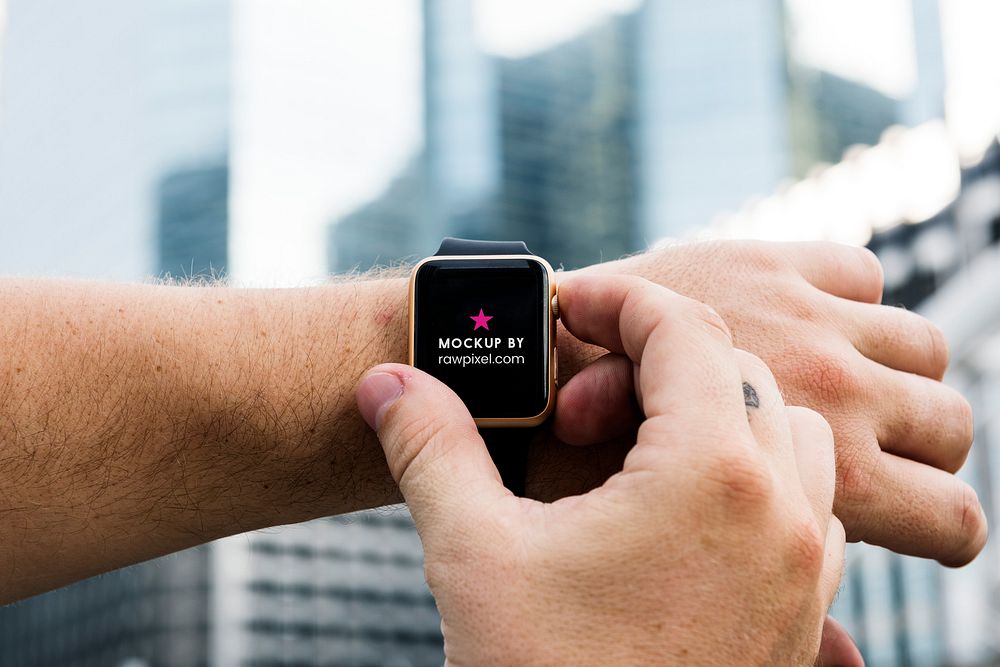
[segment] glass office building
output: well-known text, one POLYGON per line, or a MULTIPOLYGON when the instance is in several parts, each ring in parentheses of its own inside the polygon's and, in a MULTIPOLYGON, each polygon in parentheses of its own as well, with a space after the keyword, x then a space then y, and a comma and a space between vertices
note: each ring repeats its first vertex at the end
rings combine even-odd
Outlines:
POLYGON ((520 239, 555 265, 580 266, 640 249, 633 200, 636 189, 634 51, 636 16, 628 15, 614 18, 574 38, 528 56, 513 58, 485 53, 475 40, 472 3, 428 0, 424 4, 424 147, 379 197, 332 224, 329 243, 331 268, 336 271, 368 268, 432 253, 444 235, 520 239))
POLYGON ((774 0, 701 5, 675 2, 646 2, 630 13, 615 14, 567 39, 518 57, 487 53, 476 41, 471 4, 428 0, 424 5, 424 146, 379 196, 332 222, 328 245, 331 270, 341 271, 385 265, 431 253, 444 234, 520 239, 557 266, 572 268, 621 256, 665 237, 681 237, 755 196, 766 195, 819 162, 836 162, 849 145, 876 143, 885 128, 903 121, 909 103, 801 60, 784 43, 784 3, 774 0))

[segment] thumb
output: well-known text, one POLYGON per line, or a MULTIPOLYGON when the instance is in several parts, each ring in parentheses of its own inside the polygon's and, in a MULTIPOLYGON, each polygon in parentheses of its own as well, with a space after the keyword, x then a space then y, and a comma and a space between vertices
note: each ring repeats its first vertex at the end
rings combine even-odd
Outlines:
POLYGON ((418 525, 437 525, 467 516, 481 516, 480 503, 493 501, 510 494, 503 485, 496 468, 466 406, 452 390, 438 380, 416 368, 401 364, 382 364, 371 369, 361 380, 356 391, 358 407, 366 422, 376 430, 390 469, 418 525))

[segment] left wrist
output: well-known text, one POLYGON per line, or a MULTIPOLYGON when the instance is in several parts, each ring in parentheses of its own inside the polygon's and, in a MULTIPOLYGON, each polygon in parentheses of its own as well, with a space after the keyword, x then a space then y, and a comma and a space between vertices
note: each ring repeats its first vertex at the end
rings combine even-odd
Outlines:
MULTIPOLYGON (((360 417, 354 398, 354 386, 368 368, 384 361, 405 362, 406 296, 406 281, 401 279, 349 280, 325 286, 247 294, 251 300, 259 300, 252 310, 263 314, 261 328, 267 335, 252 342, 255 357, 266 362, 253 365, 232 395, 258 396, 258 400, 237 403, 233 421, 247 425, 258 439, 256 450, 262 464, 245 471, 255 479, 246 480, 259 492, 255 500, 261 512, 278 514, 264 519, 269 523, 288 523, 377 507, 402 501, 390 474, 377 438, 360 417)), ((232 353, 222 349, 223 360, 232 353)))

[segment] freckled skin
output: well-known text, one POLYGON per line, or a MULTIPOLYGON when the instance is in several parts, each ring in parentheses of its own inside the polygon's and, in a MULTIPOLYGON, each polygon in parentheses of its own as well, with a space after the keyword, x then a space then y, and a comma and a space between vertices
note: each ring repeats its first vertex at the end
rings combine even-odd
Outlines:
POLYGON ((374 324, 379 327, 385 327, 397 323, 399 318, 399 313, 397 309, 389 308, 382 308, 375 312, 372 319, 374 324))
POLYGON ((406 283, 396 279, 345 282, 319 288, 284 290, 241 290, 217 287, 130 285, 75 281, 0 279, 0 472, 1 510, 0 602, 8 602, 98 573, 242 531, 379 506, 400 500, 377 444, 357 415, 352 389, 364 367, 387 358, 404 360, 407 341, 398 333, 406 283), (373 319, 392 326, 371 326, 373 319))

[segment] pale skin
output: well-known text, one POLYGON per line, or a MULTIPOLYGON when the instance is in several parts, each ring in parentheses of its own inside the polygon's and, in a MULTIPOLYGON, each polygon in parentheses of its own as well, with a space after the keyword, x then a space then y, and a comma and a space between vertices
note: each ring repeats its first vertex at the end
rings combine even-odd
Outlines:
MULTIPOLYGON (((515 496, 504 487, 468 410, 454 392, 432 377, 406 365, 382 364, 366 375, 357 389, 359 410, 378 433, 394 478, 398 481, 423 541, 427 578, 441 613, 448 666, 667 665, 810 665, 818 655, 825 617, 841 578, 845 537, 843 526, 832 513, 835 473, 832 431, 819 414, 803 408, 786 408, 770 371, 760 359, 734 348, 728 327, 711 308, 635 276, 588 276, 569 277, 560 288, 561 314, 570 333, 607 349, 634 372, 634 387, 615 388, 640 406, 641 424, 621 470, 592 491, 547 503, 515 496)), ((859 656, 826 655, 823 664, 858 664, 859 656)), ((585 391, 605 396, 593 383, 585 391)))
MULTIPOLYGON (((384 505, 401 499, 376 438, 358 414, 353 390, 364 371, 377 363, 406 361, 406 279, 351 280, 309 289, 257 290, 10 279, 0 281, 0 503, 0 602, 10 602, 98 573, 243 531, 384 505)), ((882 287, 878 263, 865 251, 829 245, 731 243, 662 249, 584 271, 639 275, 712 305, 729 326, 736 344, 768 362, 787 401, 813 408, 828 418, 836 438, 836 509, 850 539, 860 539, 958 566, 980 552, 986 537, 985 518, 973 491, 951 474, 963 463, 972 440, 969 404, 939 382, 948 358, 938 331, 912 313, 876 305, 882 287)), ((582 343, 560 329, 561 413, 579 413, 578 420, 555 419, 552 437, 538 438, 529 469, 528 494, 547 501, 597 486, 620 467, 641 417, 628 402, 597 401, 587 384, 607 388, 609 396, 623 396, 614 388, 634 382, 628 368, 596 346, 582 343), (597 449, 569 445, 603 442, 597 449)))

